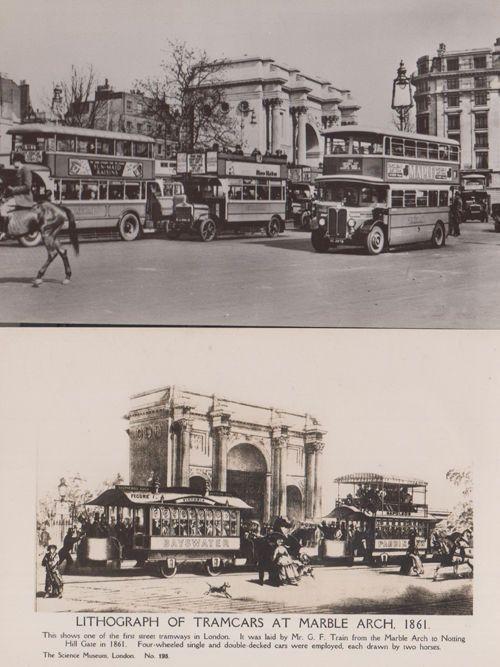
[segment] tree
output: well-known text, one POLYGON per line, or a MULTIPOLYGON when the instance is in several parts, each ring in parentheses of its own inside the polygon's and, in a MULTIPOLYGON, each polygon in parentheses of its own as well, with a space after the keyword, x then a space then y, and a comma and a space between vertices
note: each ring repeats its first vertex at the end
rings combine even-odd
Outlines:
POLYGON ((156 78, 150 78, 137 82, 136 87, 145 97, 148 115, 156 120, 164 135, 170 135, 170 139, 176 142, 181 150, 210 147, 214 142, 224 145, 233 145, 235 141, 235 120, 229 114, 229 106, 225 99, 223 81, 221 75, 227 66, 227 61, 223 59, 212 59, 206 52, 194 49, 182 42, 169 42, 167 57, 161 64, 161 75, 156 78))
POLYGON ((473 515, 472 492, 472 470, 468 468, 462 470, 452 469, 447 472, 446 479, 455 486, 461 490, 462 497, 459 503, 453 509, 448 517, 438 524, 439 532, 450 533, 457 531, 463 532, 465 529, 473 530, 473 515))
POLYGON ((95 95, 97 80, 97 76, 92 64, 83 69, 72 65, 69 77, 54 84, 53 89, 53 95, 50 105, 50 114, 61 124, 85 128, 95 128, 106 115, 108 101, 104 99, 96 100, 95 95))

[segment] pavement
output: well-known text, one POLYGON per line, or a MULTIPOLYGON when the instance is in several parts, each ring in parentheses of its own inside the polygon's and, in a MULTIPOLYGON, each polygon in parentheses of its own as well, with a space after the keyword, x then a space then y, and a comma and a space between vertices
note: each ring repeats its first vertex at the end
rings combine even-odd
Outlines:
POLYGON ((30 284, 46 256, 44 247, 25 249, 12 242, 0 243, 0 323, 186 325, 431 328, 500 328, 500 234, 493 232, 493 222, 463 224, 460 238, 449 238, 445 247, 440 250, 422 246, 394 250, 373 258, 360 250, 339 248, 324 255, 313 252, 308 232, 288 231, 273 240, 261 235, 221 238, 209 244, 185 238, 175 241, 149 237, 137 242, 105 241, 83 241, 77 258, 68 246, 74 279, 66 286, 61 284, 65 272, 58 257, 49 268, 46 282, 38 289, 30 284))
POLYGON ((164 579, 146 573, 142 570, 115 571, 105 575, 64 575, 64 594, 62 599, 43 599, 44 574, 40 566, 37 575, 37 610, 56 612, 177 612, 288 613, 344 613, 441 614, 472 614, 472 583, 470 578, 454 578, 449 568, 442 571, 437 582, 432 581, 435 563, 425 563, 425 574, 420 577, 399 575, 399 566, 391 564, 379 569, 362 566, 314 566, 313 577, 304 577, 297 586, 276 587, 258 584, 257 573, 245 571, 228 571, 215 578, 208 577, 194 571, 189 573, 179 572, 174 578, 164 579), (230 599, 218 594, 208 594, 209 584, 217 586, 225 582, 229 583, 230 599))

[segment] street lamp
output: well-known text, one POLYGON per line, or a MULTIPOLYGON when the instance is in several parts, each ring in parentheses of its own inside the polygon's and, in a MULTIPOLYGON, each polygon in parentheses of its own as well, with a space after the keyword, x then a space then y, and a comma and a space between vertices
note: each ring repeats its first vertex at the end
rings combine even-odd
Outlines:
POLYGON ((409 110, 413 105, 412 93, 410 80, 406 74, 406 69, 402 60, 401 59, 396 78, 393 80, 392 101, 391 108, 395 110, 399 118, 399 129, 403 131, 408 115, 409 110))
POLYGON ((66 483, 65 478, 61 478, 58 487, 58 489, 59 497, 62 504, 65 500, 67 494, 68 488, 66 483))

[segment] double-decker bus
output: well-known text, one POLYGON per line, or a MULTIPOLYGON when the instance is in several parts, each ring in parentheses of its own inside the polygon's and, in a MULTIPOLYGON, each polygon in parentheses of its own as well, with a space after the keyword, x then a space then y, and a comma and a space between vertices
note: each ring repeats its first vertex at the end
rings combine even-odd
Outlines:
POLYGON ((336 506, 327 516, 328 523, 324 529, 326 533, 322 548, 322 555, 324 559, 344 560, 352 562, 356 559, 369 563, 375 563, 391 556, 402 556, 406 554, 412 536, 422 558, 432 556, 431 537, 434 526, 443 518, 434 516, 429 511, 427 503, 427 482, 417 479, 412 479, 373 473, 357 473, 342 476, 334 480, 338 487, 336 506))
POLYGON ((251 156, 236 152, 221 152, 215 151, 177 153, 177 175, 182 178, 187 198, 186 203, 176 206, 175 215, 167 224, 167 237, 177 238, 183 233, 195 234, 203 241, 211 241, 221 234, 262 230, 271 238, 284 231, 286 210, 286 191, 287 169, 286 158, 263 156, 257 152, 251 156))
POLYGON ((167 578, 176 575, 178 566, 184 563, 202 563, 207 574, 214 576, 220 573, 225 566, 234 563, 239 554, 241 546, 240 532, 241 512, 253 509, 241 499, 224 492, 195 493, 191 488, 172 487, 168 488, 119 485, 105 491, 87 505, 101 508, 85 526, 85 537, 81 542, 78 552, 79 563, 83 565, 114 564, 119 567, 124 560, 132 559, 143 565, 155 565, 160 575, 167 578))
MULTIPOLYGON (((32 172, 35 199, 44 198, 49 191, 54 202, 62 203, 70 208, 75 216, 78 229, 93 229, 116 228, 122 240, 131 241, 136 239, 144 232, 153 232, 162 227, 166 218, 173 213, 174 201, 182 199, 182 184, 173 181, 169 183, 155 174, 154 139, 141 135, 46 124, 27 123, 15 126, 7 132, 12 135, 12 151, 22 153, 32 172)), ((40 241, 40 234, 36 232, 22 239, 24 245, 37 245, 40 241)), ((9 173, 1 175, 9 182, 9 173)))
POLYGON ((315 252, 326 252, 332 247, 344 244, 364 247, 371 255, 377 255, 392 246, 428 242, 437 247, 444 246, 448 230, 450 196, 459 183, 459 144, 454 140, 396 131, 392 132, 360 126, 350 126, 324 131, 325 151, 322 175, 315 180, 318 188, 316 214, 311 222, 311 241, 315 252))

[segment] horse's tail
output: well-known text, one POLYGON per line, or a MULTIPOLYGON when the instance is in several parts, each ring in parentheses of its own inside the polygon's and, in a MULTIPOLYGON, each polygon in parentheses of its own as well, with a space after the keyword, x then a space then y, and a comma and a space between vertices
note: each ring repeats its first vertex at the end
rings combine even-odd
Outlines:
POLYGON ((68 219, 68 223, 69 237, 73 248, 76 255, 79 255, 79 241, 75 218, 73 213, 68 207, 64 206, 59 206, 65 213, 68 219))

